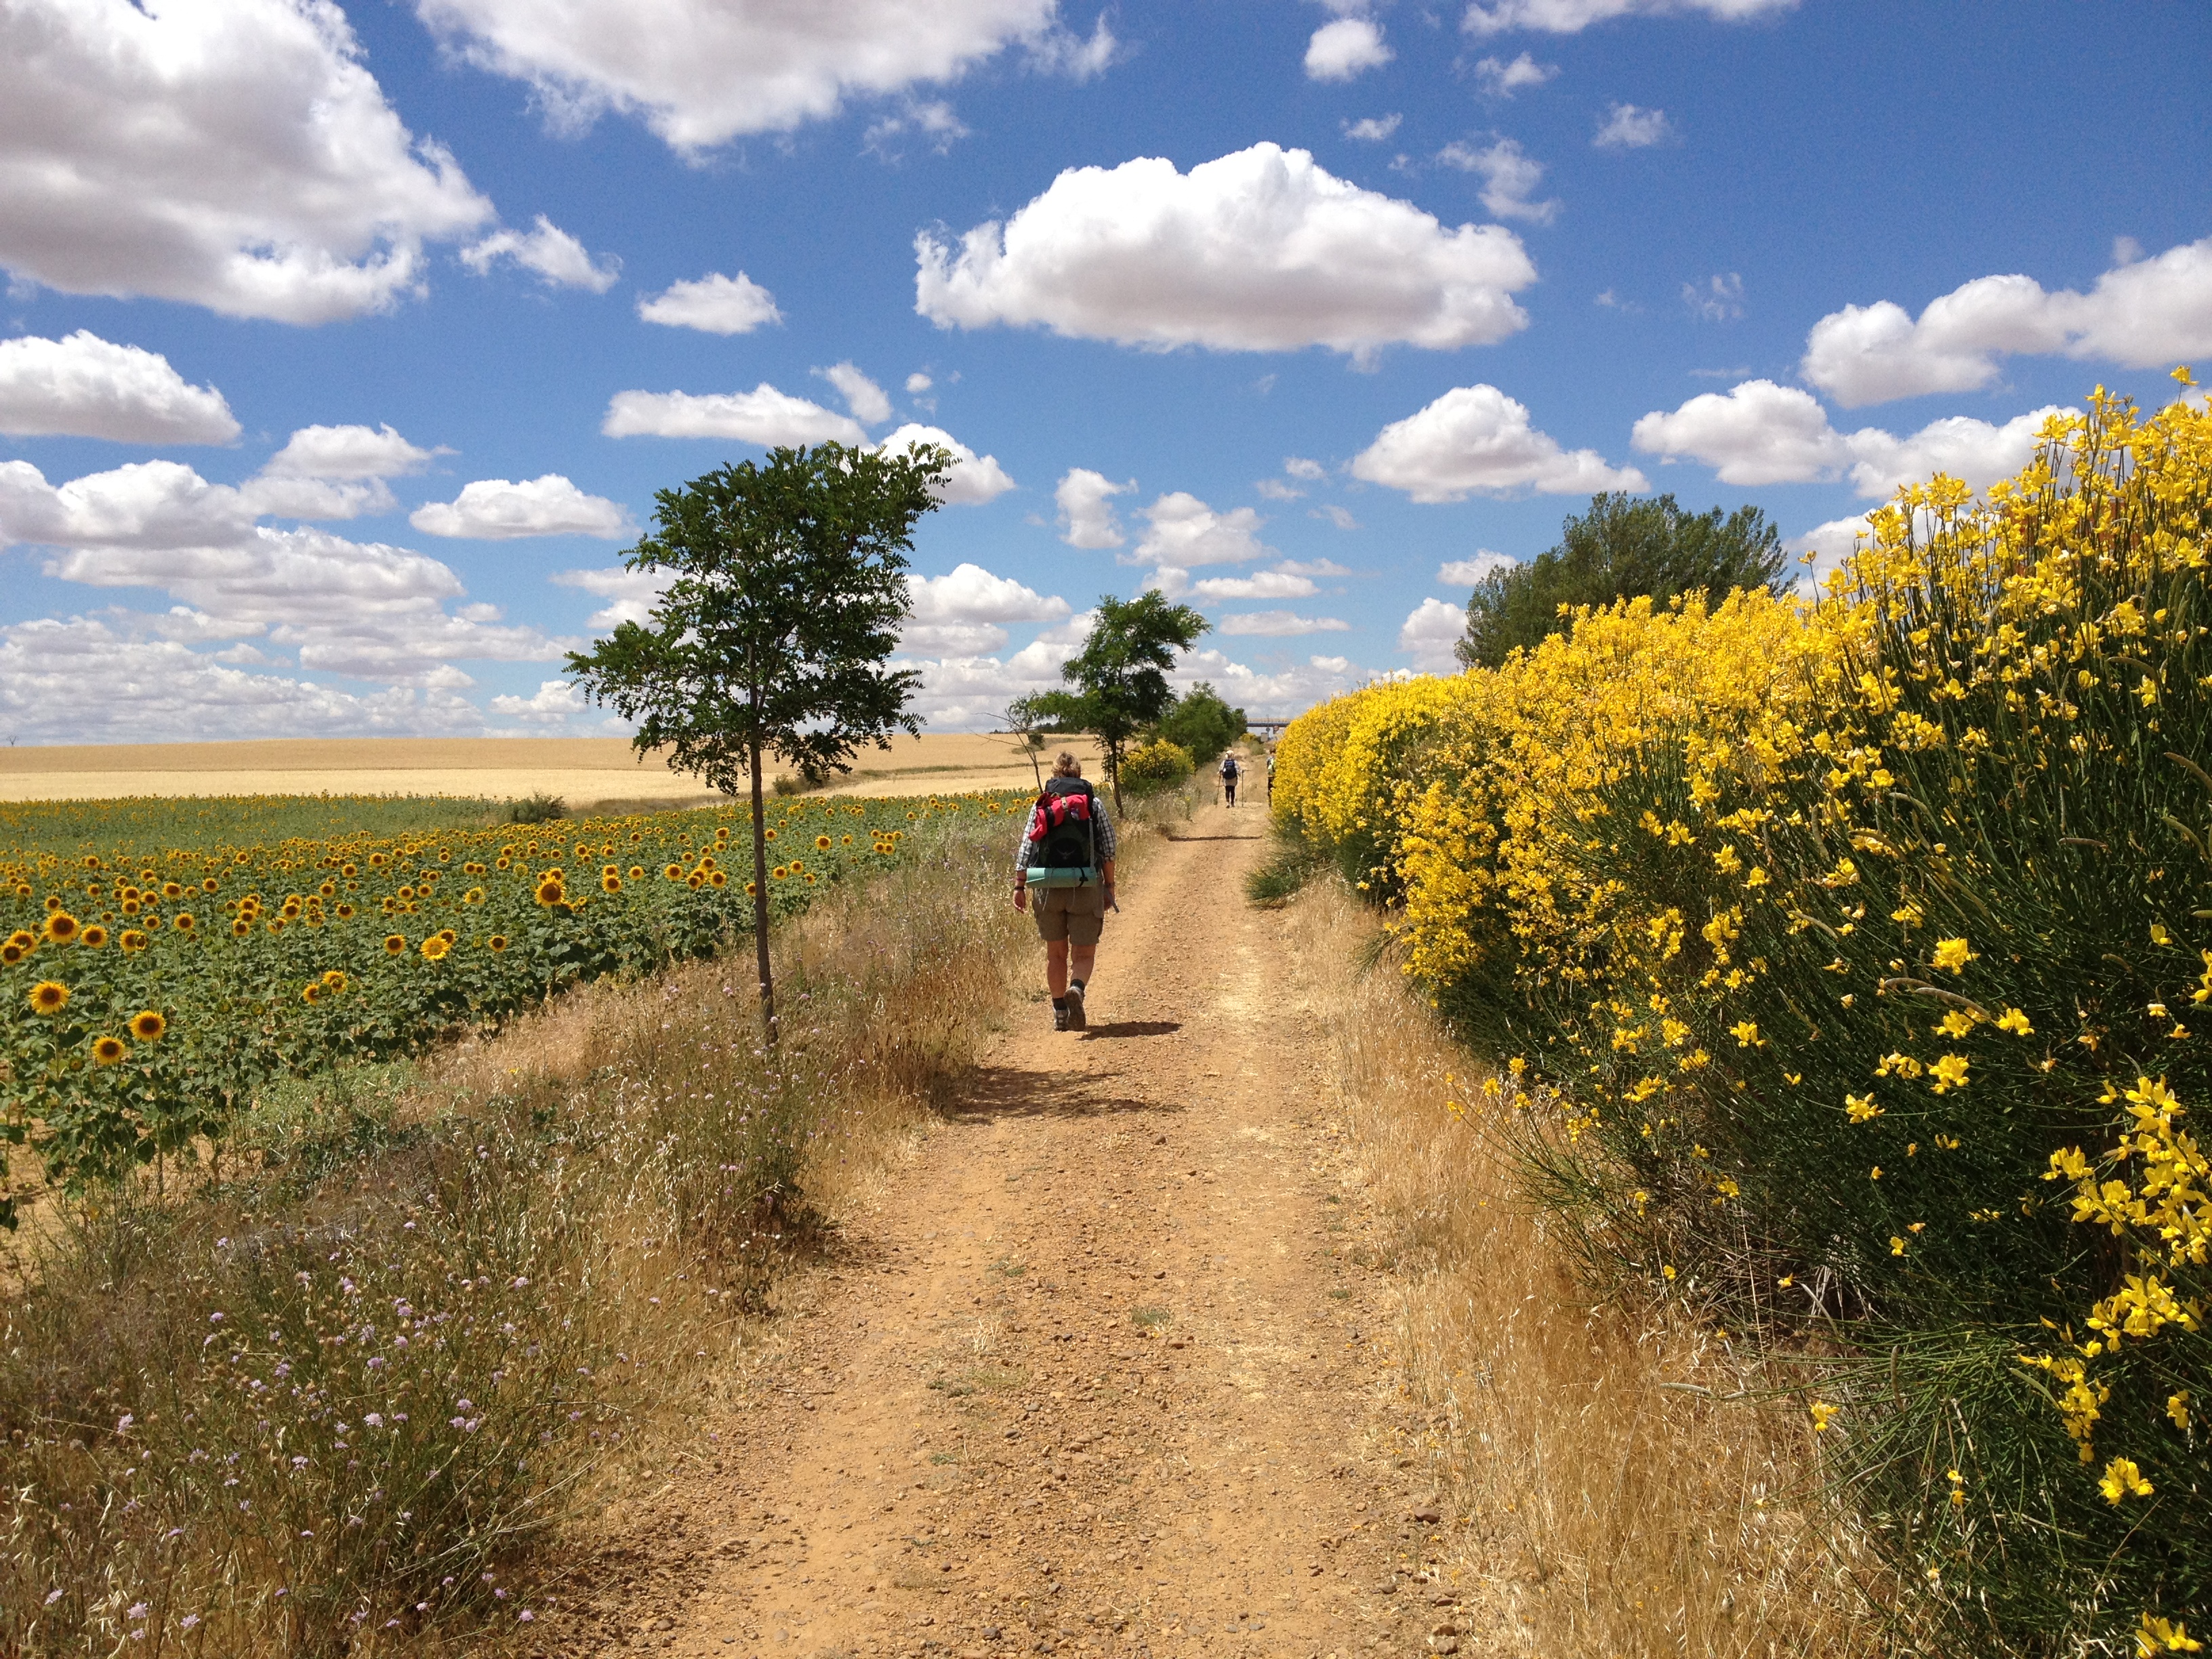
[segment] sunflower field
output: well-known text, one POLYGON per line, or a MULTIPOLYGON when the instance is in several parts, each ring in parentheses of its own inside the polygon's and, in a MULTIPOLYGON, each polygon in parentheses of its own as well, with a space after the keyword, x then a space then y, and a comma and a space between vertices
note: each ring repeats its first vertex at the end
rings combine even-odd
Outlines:
MULTIPOLYGON (((127 844, 77 854, 0 849, 0 1139, 31 1152, 49 1182, 74 1188, 222 1139, 233 1117, 272 1080, 411 1052, 440 1035, 489 1025, 573 982, 708 954, 751 922, 750 816, 734 806, 487 829, 430 828, 233 844, 212 836, 191 847, 152 850, 127 844)), ((770 900, 775 915, 793 914, 825 890, 896 866, 908 835, 932 819, 1018 811, 1026 796, 983 794, 909 799, 806 798, 769 806, 770 900)), ((39 809, 12 808, 11 828, 36 847, 52 844, 39 809)), ((116 803, 113 822, 162 816, 116 803)), ((67 832, 82 836, 83 810, 66 808, 67 832)), ((0 1196, 0 1221, 13 1222, 12 1200, 0 1196)))
POLYGON ((2192 1123, 2212 1097, 2212 416, 2194 395, 2148 416, 2099 393, 2085 415, 2055 420, 2033 464, 1980 499, 1948 477, 1903 490, 1814 602, 1740 592, 1716 604, 1617 603, 1492 671, 1377 685, 1321 707, 1290 728, 1279 749, 1273 809, 1285 834, 1328 855, 1391 916, 1414 983, 1501 1072, 1470 1115, 1523 1163, 1596 1280, 1691 1304, 1802 1392, 1814 1462, 1862 1513, 1909 1595, 1898 1617, 1951 1651, 2159 1654, 2197 1651, 2212 1601, 2211 1169, 2192 1123))

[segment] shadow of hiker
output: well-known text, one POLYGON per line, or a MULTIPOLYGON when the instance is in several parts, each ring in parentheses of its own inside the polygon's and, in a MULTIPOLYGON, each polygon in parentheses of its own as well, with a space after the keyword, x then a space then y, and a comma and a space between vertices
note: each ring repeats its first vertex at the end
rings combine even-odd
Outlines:
POLYGON ((1127 1021, 1089 1026, 1078 1036, 1080 1041, 1133 1038, 1166 1036, 1182 1030, 1181 1023, 1174 1021, 1127 1021))
POLYGON ((967 1074, 958 1098, 945 1110, 951 1119, 1054 1116, 1086 1117, 1139 1113, 1181 1113, 1182 1106, 1113 1092, 1115 1073, 1086 1077, 1039 1072, 1021 1068, 984 1066, 967 1074))
POLYGON ((1215 835, 1196 836, 1165 834, 1165 840, 1174 843, 1224 842, 1250 842, 1264 839, 1264 834, 1243 835, 1215 835))

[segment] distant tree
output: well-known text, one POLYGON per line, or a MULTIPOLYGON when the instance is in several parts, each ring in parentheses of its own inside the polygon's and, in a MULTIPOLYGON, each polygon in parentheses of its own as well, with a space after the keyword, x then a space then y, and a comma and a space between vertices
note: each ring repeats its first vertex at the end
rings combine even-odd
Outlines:
POLYGON ((1173 604, 1154 589, 1128 601, 1102 595, 1093 629, 1080 653, 1063 664, 1062 675, 1076 690, 1039 693, 1032 701, 1036 714, 1061 730, 1091 732, 1099 738, 1117 813, 1122 809, 1119 769, 1128 744, 1141 732, 1158 724, 1174 705, 1175 695, 1166 678, 1180 651, 1188 649, 1210 626, 1192 607, 1173 604))
POLYGON ((1600 493, 1584 514, 1565 518, 1560 543, 1532 561, 1493 570, 1477 584, 1468 602, 1467 635, 1455 648, 1461 662, 1495 667, 1516 647, 1531 647, 1560 627, 1559 606, 1603 605, 1622 597, 1650 596, 1662 602, 1698 592, 1718 599, 1732 589, 1771 586, 1785 565, 1778 530, 1756 507, 1746 506, 1726 516, 1717 507, 1699 515, 1683 511, 1670 494, 1644 501, 1615 493, 1600 493))
POLYGON ((1209 764, 1246 732, 1244 710, 1230 707, 1210 683, 1200 682, 1178 697, 1159 723, 1157 735, 1188 751, 1199 765, 1209 764))
POLYGON ((891 732, 921 728, 906 706, 920 675, 885 666, 908 610, 908 561, 915 524, 939 504, 929 486, 953 461, 944 449, 922 446, 892 457, 831 442, 811 448, 775 447, 762 466, 747 460, 656 495, 655 531, 641 540, 625 561, 632 571, 672 573, 672 580, 643 624, 625 621, 589 653, 569 654, 567 667, 589 696, 635 723, 637 750, 668 750, 672 765, 731 795, 750 783, 754 876, 754 927, 762 1019, 769 1042, 778 1037, 769 939, 769 885, 763 791, 763 756, 780 757, 811 779, 844 772, 861 742, 888 747, 891 732))

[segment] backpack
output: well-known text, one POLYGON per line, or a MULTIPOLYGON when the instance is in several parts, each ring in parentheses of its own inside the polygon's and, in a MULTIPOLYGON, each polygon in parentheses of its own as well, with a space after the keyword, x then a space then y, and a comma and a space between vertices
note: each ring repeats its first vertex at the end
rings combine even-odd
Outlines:
POLYGON ((1099 876, 1095 828, 1097 796, 1090 783, 1081 779, 1056 777, 1048 781, 1031 812, 1027 836, 1031 848, 1026 878, 1030 887, 1069 887, 1091 884, 1099 876))
POLYGON ((1233 755, 1224 754, 1220 763, 1220 775, 1225 779, 1234 779, 1240 775, 1241 769, 1233 755))

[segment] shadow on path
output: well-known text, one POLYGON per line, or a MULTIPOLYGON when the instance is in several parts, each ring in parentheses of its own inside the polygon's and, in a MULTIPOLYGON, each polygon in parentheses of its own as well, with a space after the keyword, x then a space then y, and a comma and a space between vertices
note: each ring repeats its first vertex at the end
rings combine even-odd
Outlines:
POLYGON ((1079 1035, 1078 1041, 1149 1037, 1170 1035, 1182 1030, 1182 1023, 1176 1021, 1154 1020, 1151 1021, 1127 1021, 1089 1026, 1079 1035))
POLYGON ((1079 1118, 1126 1114, 1181 1114, 1183 1106, 1114 1092, 1116 1073, 1085 1075, 986 1065, 968 1075, 958 1100, 947 1109, 946 1116, 957 1121, 991 1118, 1067 1117, 1079 1118))

